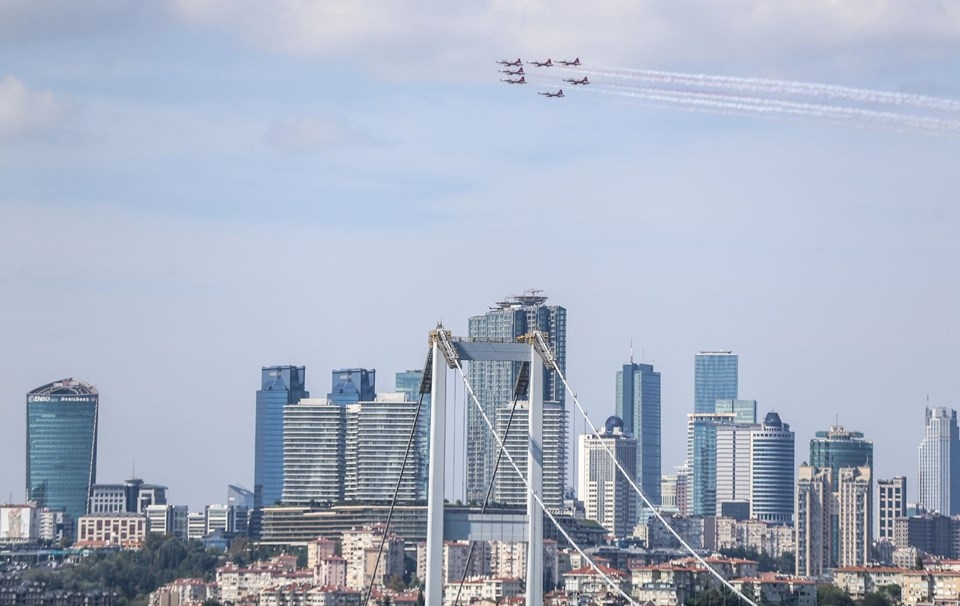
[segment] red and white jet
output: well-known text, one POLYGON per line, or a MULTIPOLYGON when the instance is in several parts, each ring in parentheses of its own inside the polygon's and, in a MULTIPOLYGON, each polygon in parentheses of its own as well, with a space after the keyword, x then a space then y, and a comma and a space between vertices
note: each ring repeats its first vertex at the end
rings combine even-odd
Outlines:
POLYGON ((564 81, 573 85, 586 85, 590 83, 587 77, 585 75, 582 79, 578 80, 570 78, 564 80, 564 81))
POLYGON ((498 71, 501 73, 514 76, 518 75, 522 76, 525 73, 522 67, 521 67, 516 70, 504 69, 498 71))
POLYGON ((502 60, 497 61, 498 64, 505 66, 516 67, 520 67, 522 63, 520 58, 518 58, 514 61, 502 60))
POLYGON ((543 92, 538 92, 539 95, 542 95, 546 97, 553 97, 560 98, 565 96, 562 90, 563 89, 561 89, 554 93, 549 91, 543 92))
POLYGON ((580 66, 581 64, 579 58, 579 56, 572 61, 558 60, 558 64, 566 66, 580 66))
POLYGON ((511 79, 509 78, 501 79, 501 82, 504 82, 510 84, 526 84, 526 81, 524 76, 522 76, 518 79, 511 79))
POLYGON ((554 65, 549 57, 546 61, 539 62, 537 61, 532 61, 526 62, 530 65, 533 65, 537 67, 551 67, 554 65))

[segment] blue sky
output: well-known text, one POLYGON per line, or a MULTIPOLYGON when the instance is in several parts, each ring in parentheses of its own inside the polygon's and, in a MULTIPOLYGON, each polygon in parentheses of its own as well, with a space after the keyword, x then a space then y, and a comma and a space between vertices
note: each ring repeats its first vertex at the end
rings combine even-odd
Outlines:
POLYGON ((223 500, 226 483, 252 484, 254 398, 261 364, 304 363, 311 392, 325 394, 331 368, 360 365, 377 368, 382 391, 395 371, 422 366, 427 331, 439 320, 463 334, 467 319, 508 294, 535 287, 569 310, 568 375, 596 421, 612 413, 615 369, 628 358, 630 342, 663 372, 664 473, 682 461, 685 414, 692 410, 693 356, 700 349, 729 348, 741 355, 741 396, 758 399, 761 413, 774 409, 797 431, 799 464, 812 434, 835 420, 875 440, 878 475, 906 474, 914 491, 924 405, 960 406, 956 371, 958 280, 957 139, 808 117, 797 120, 645 106, 629 97, 569 89, 560 101, 533 94, 563 84, 553 72, 536 74, 526 87, 499 84, 495 59, 577 56, 587 65, 806 81, 960 99, 960 2, 854 1, 612 2, 307 2, 98 0, 85 3, 0 0, 0 394, 9 422, 0 425, 0 490, 19 501, 23 492, 24 394, 49 381, 76 375, 101 390, 100 481, 118 481, 131 472, 169 486, 171 499, 194 506, 223 500))

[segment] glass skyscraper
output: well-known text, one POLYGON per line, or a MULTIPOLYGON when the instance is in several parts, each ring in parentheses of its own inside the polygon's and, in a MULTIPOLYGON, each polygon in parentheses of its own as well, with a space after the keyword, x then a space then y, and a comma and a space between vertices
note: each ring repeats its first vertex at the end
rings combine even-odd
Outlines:
MULTIPOLYGON (((545 305, 547 298, 534 289, 499 302, 483 315, 470 317, 468 335, 470 339, 506 342, 516 342, 517 337, 538 329, 548 336, 550 346, 554 349, 560 371, 566 373, 566 308, 545 305)), ((466 472, 466 497, 468 502, 482 502, 492 477, 497 451, 496 442, 475 406, 468 401, 467 411, 466 472)), ((494 422, 498 408, 512 405, 512 396, 521 363, 504 361, 470 362, 467 372, 468 379, 487 417, 494 422)), ((545 369, 543 402, 556 401, 565 411, 565 391, 557 373, 551 369, 545 369)), ((561 478, 565 477, 566 459, 563 460, 561 478)))
POLYGON ((750 436, 751 477, 750 484, 750 517, 772 524, 790 525, 793 521, 794 511, 795 435, 787 423, 783 423, 778 413, 772 411, 767 413, 761 425, 752 430, 750 436))
POLYGON ((939 407, 926 409, 926 424, 924 437, 919 446, 919 474, 918 478, 919 498, 919 505, 932 512, 939 512, 945 516, 960 514, 960 435, 958 429, 956 410, 939 407))
POLYGON ((310 396, 305 387, 305 367, 285 365, 279 366, 262 367, 261 387, 256 396, 255 462, 254 479, 254 505, 256 510, 279 502, 282 498, 284 465, 283 442, 283 430, 284 406, 295 403, 310 396))
POLYGON ((716 400, 736 400, 738 396, 738 355, 728 351, 701 351, 695 358, 695 394, 694 413, 711 413, 716 412, 716 400))
POLYGON ((873 468, 873 445, 872 441, 864 439, 864 433, 856 431, 847 431, 841 426, 833 426, 827 431, 817 431, 814 438, 810 442, 810 456, 809 465, 816 467, 827 467, 831 468, 833 479, 839 478, 839 468, 864 466, 873 468))
POLYGON ((44 507, 67 513, 73 523, 86 512, 92 487, 96 480, 98 417, 99 394, 94 386, 81 380, 68 378, 39 387, 27 394, 26 497, 44 507))
POLYGON ((636 480, 649 500, 655 505, 661 505, 661 375, 649 364, 637 364, 632 361, 617 372, 616 385, 616 416, 622 419, 625 431, 637 440, 636 480))
POLYGON ((331 391, 327 396, 331 402, 340 405, 354 404, 362 401, 366 402, 375 400, 376 396, 376 371, 372 369, 355 368, 332 370, 332 384, 331 391))

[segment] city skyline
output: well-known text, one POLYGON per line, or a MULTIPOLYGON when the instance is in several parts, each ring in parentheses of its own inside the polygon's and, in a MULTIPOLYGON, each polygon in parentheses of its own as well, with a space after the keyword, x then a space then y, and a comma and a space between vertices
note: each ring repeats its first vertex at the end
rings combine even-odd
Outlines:
POLYGON ((952 259, 960 258, 956 132, 919 133, 862 120, 863 111, 913 112, 916 94, 956 103, 960 96, 960 34, 954 6, 933 0, 838 3, 786 0, 773 9, 758 0, 706 5, 656 1, 644 3, 416 3, 284 3, 279 6, 199 0, 100 0, 92 3, 0 2, 0 180, 0 298, 3 315, 0 392, 11 418, 0 429, 0 457, 17 463, 0 469, 0 492, 20 494, 24 485, 24 393, 54 377, 83 376, 102 391, 98 479, 120 481, 130 472, 168 485, 174 502, 216 502, 227 483, 251 484, 250 456, 224 456, 253 442, 256 421, 247 412, 261 366, 290 363, 309 367, 313 396, 326 394, 325 373, 337 368, 376 367, 381 375, 423 366, 426 334, 441 321, 457 335, 468 335, 467 319, 508 296, 539 288, 569 311, 567 373, 592 419, 604 419, 615 410, 611 376, 634 347, 637 362, 652 363, 662 375, 663 471, 681 462, 686 416, 694 403, 693 356, 702 349, 738 352, 741 394, 788 419, 801 443, 836 420, 874 439, 876 477, 908 476, 912 492, 925 406, 960 406, 952 359, 960 334, 960 285, 952 259), (719 92, 694 105, 642 98, 680 77, 723 84, 723 96, 755 96, 738 77, 799 86, 798 104, 848 105, 850 116, 820 119, 768 97, 767 112, 719 107, 719 92), (526 61, 578 57, 592 84, 566 88, 562 100, 535 95, 574 75, 573 68, 526 66, 528 85, 505 85, 495 60, 519 57, 526 61), (878 91, 901 104, 867 106, 856 100, 878 91), (145 436, 163 436, 178 448, 144 448, 145 436), (430 272, 432 288, 411 289, 412 275, 430 272), (817 397, 800 388, 816 383, 817 397))

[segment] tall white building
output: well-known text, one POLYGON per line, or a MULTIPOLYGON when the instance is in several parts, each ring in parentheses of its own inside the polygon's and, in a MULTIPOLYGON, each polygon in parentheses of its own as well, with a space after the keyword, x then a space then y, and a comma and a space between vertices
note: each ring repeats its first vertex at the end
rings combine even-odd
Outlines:
POLYGON ((836 484, 836 500, 838 524, 837 531, 838 555, 839 561, 835 564, 841 567, 864 566, 870 561, 870 555, 873 519, 873 498, 871 466, 840 468, 836 484))
POLYGON ((359 502, 391 502, 402 470, 403 472, 398 499, 406 502, 426 500, 428 483, 428 428, 422 416, 414 434, 414 442, 404 467, 404 457, 416 416, 417 402, 408 401, 403 393, 379 393, 373 402, 361 402, 346 406, 345 475, 344 500, 359 502))
POLYGON ((756 425, 734 424, 721 424, 716 427, 716 504, 715 511, 717 515, 746 518, 749 514, 751 475, 751 435, 756 425), (733 509, 746 509, 743 516, 734 515, 733 509))
POLYGON ((919 447, 918 504, 927 510, 945 515, 960 515, 960 435, 958 431, 956 410, 942 407, 926 409, 926 422, 925 433, 919 447))
POLYGON ((795 549, 796 575, 816 577, 821 576, 826 568, 831 568, 831 516, 833 499, 831 469, 803 465, 799 467, 796 491, 795 528, 795 549))
MULTIPOLYGON (((543 491, 542 498, 545 506, 552 511, 562 510, 567 456, 566 437, 566 413, 562 404, 554 401, 543 402, 543 491)), ((510 419, 512 404, 497 409, 495 425, 498 435, 505 441, 506 447, 525 478, 527 477, 527 457, 529 441, 529 402, 519 401, 511 424, 510 419), (505 434, 509 422, 509 434, 505 434)), ((525 505, 527 501, 527 491, 522 480, 517 475, 504 454, 494 482, 493 502, 514 505, 525 505)))
POLYGON ((865 566, 870 560, 873 514, 872 475, 870 466, 840 467, 835 479, 831 468, 802 465, 799 469, 796 493, 796 558, 797 574, 807 576, 821 576, 825 569, 852 566, 865 566))
POLYGON ((326 398, 308 398, 283 407, 283 480, 282 499, 284 504, 306 506, 312 502, 340 503, 344 498, 345 437, 346 431, 346 407, 329 402, 326 398))
POLYGON ((630 537, 638 521, 638 497, 626 477, 620 472, 607 451, 611 451, 632 479, 636 477, 637 454, 637 440, 625 432, 624 421, 618 417, 614 416, 607 419, 604 432, 599 438, 592 434, 579 435, 578 496, 584 502, 586 518, 595 520, 611 534, 618 538, 630 537))
POLYGON ((750 457, 751 461, 750 482, 750 518, 776 524, 789 524, 793 523, 794 505, 795 434, 781 419, 777 413, 770 411, 765 417, 762 423, 750 433, 750 457))

